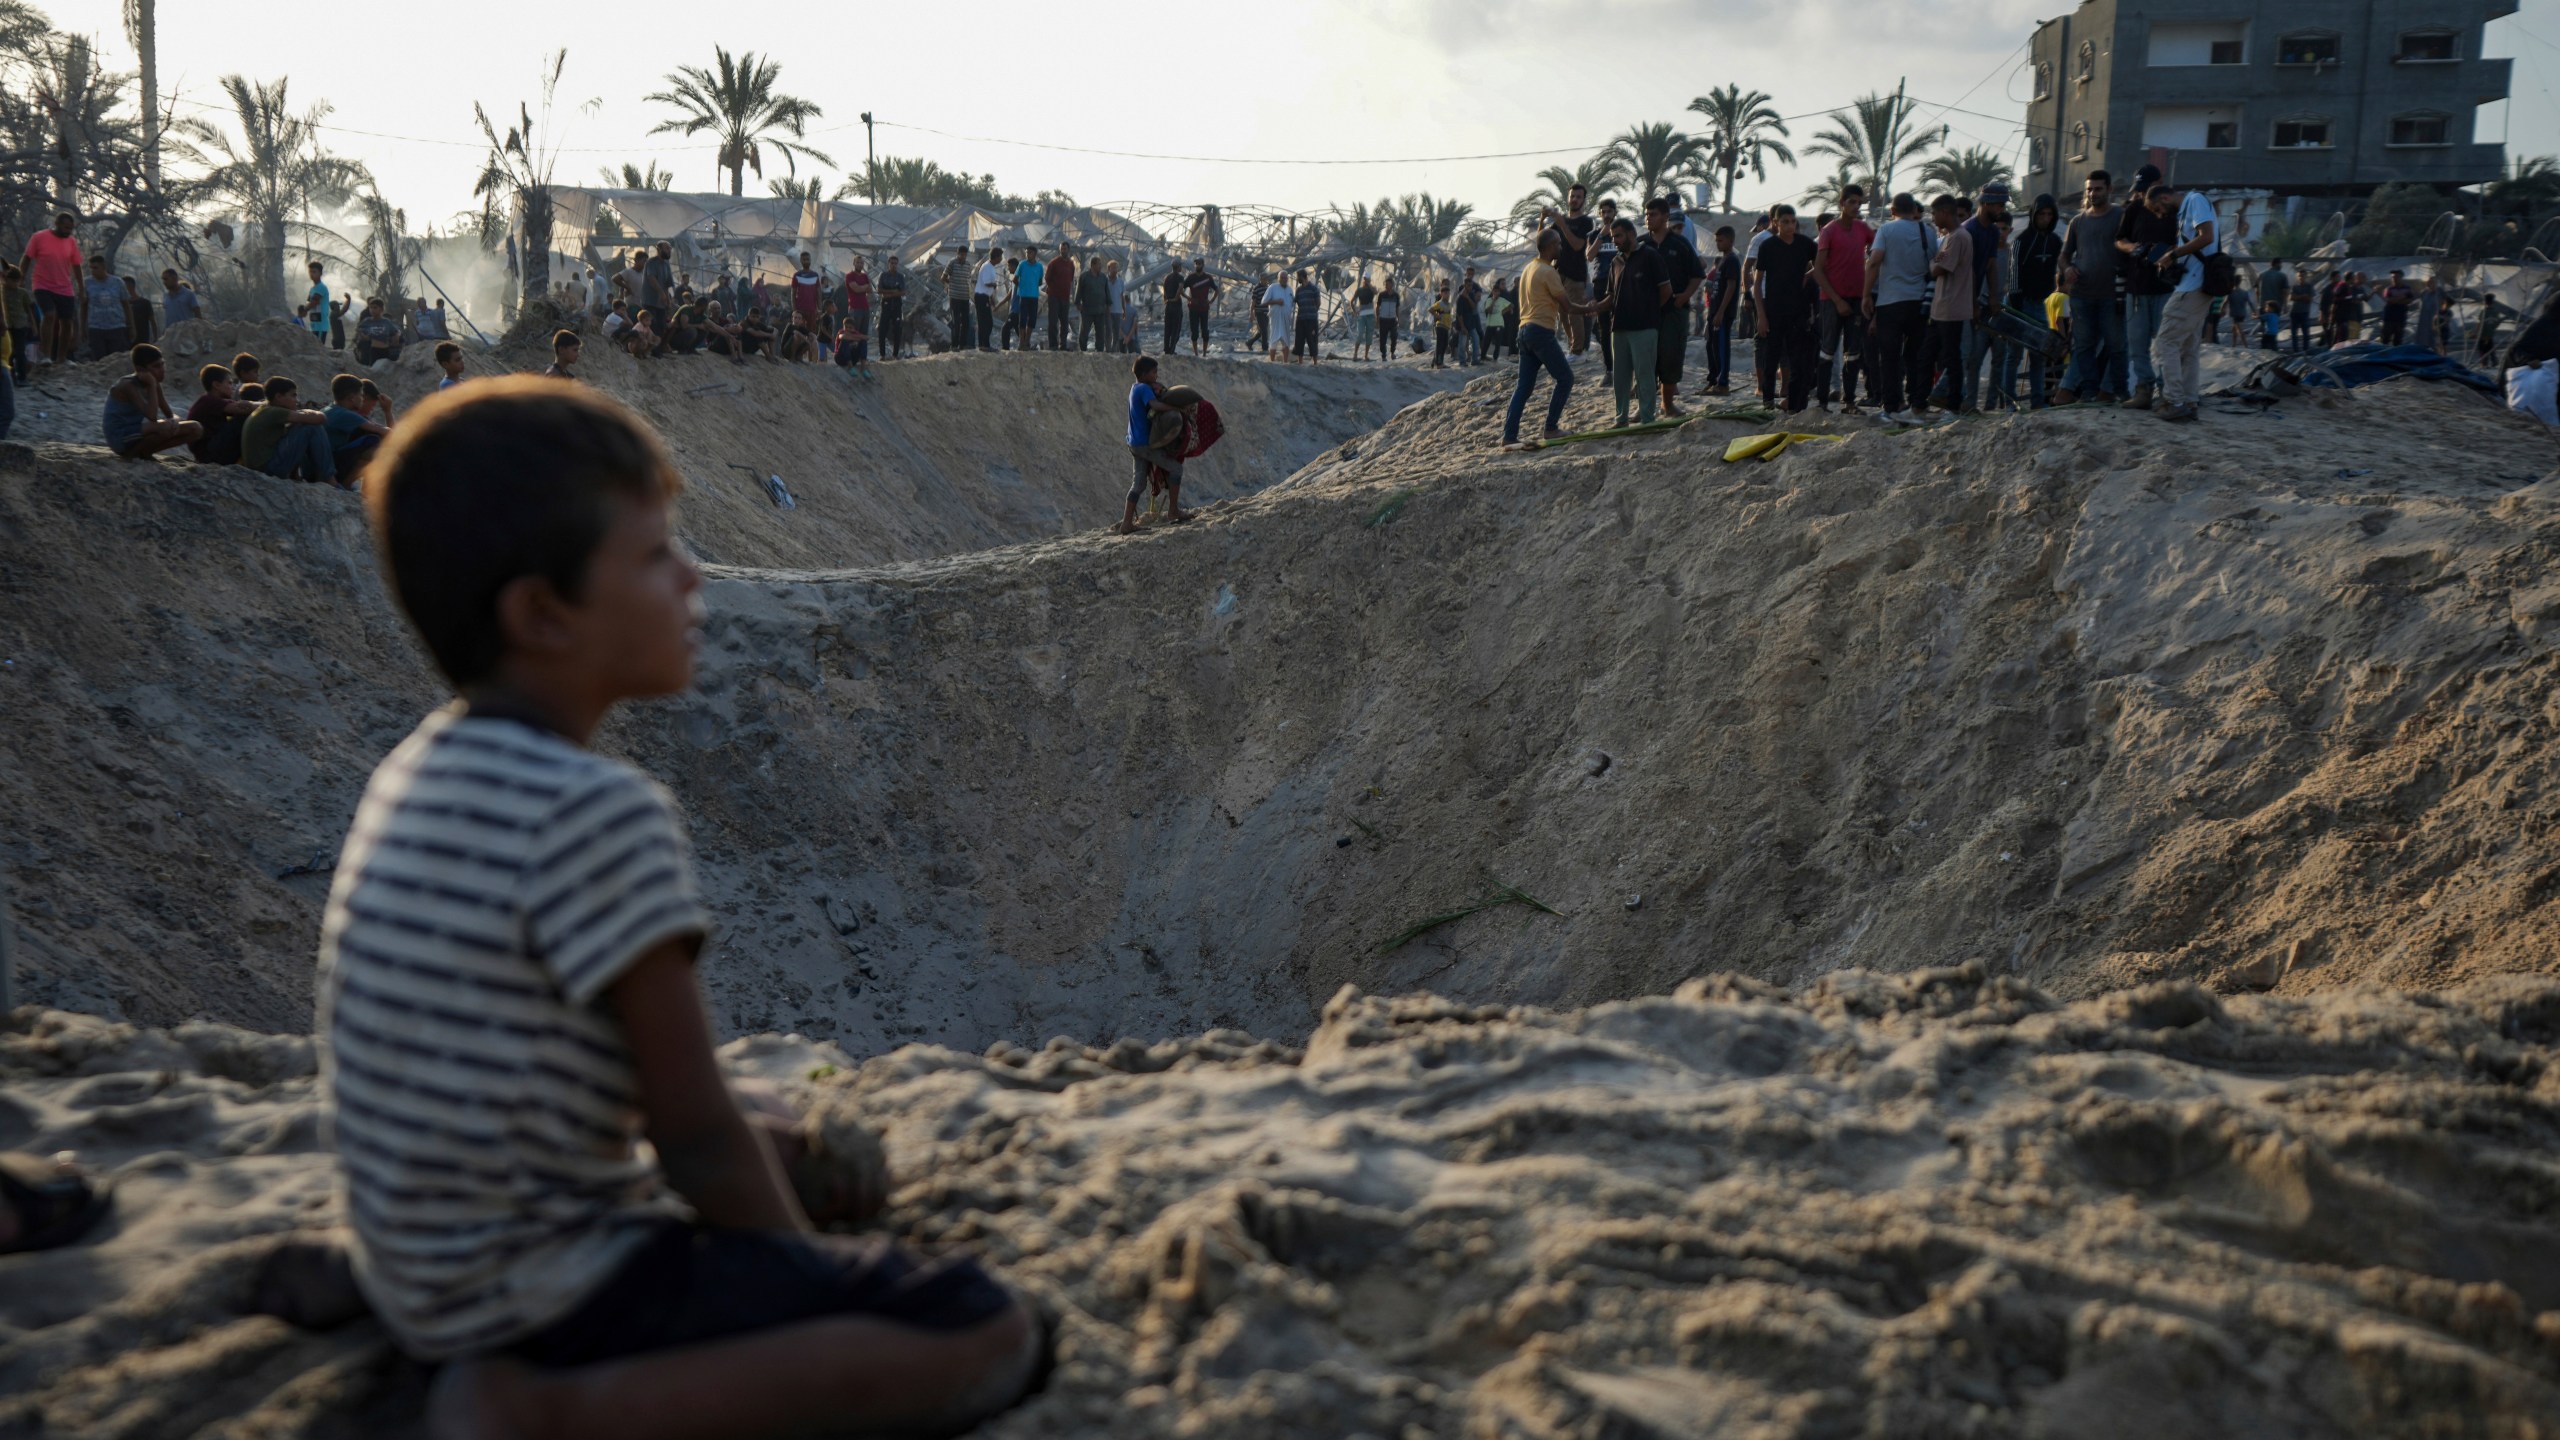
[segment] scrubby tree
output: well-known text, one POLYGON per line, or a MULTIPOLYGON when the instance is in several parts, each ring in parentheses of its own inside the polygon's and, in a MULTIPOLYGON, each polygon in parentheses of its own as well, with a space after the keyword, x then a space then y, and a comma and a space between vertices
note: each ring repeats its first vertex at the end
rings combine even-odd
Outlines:
POLYGON ((801 158, 832 166, 832 158, 805 143, 807 125, 824 114, 819 105, 778 91, 779 65, 750 51, 734 57, 723 47, 715 46, 715 67, 681 67, 665 77, 666 89, 644 97, 648 102, 671 106, 680 113, 655 125, 649 133, 714 134, 718 145, 715 165, 728 172, 731 196, 743 196, 744 176, 749 169, 762 179, 764 154, 768 149, 781 158, 788 174, 796 175, 796 164, 801 158))
POLYGON ((665 169, 654 159, 648 161, 645 169, 624 161, 618 168, 611 166, 599 167, 599 174, 608 188, 670 192, 675 178, 672 172, 665 169))
POLYGON ((564 48, 549 56, 540 81, 545 115, 538 126, 526 104, 519 102, 519 120, 501 135, 477 101, 472 110, 489 146, 473 190, 488 213, 503 199, 513 199, 521 248, 521 295, 529 302, 549 295, 548 263, 554 220, 552 185, 555 154, 548 146, 549 121, 559 79, 566 65, 564 48))

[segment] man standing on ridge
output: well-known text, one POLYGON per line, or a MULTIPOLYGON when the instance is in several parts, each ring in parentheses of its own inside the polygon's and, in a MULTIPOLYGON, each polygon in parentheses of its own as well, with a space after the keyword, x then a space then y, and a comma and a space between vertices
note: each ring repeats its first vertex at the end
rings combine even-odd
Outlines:
POLYGON ((39 324, 38 340, 46 366, 61 365, 74 359, 79 336, 83 259, 74 231, 77 219, 70 211, 57 213, 51 229, 31 235, 24 252, 25 271, 39 324))
POLYGON ((1810 297, 1818 293, 1807 278, 1816 265, 1817 242, 1801 233, 1794 207, 1782 204, 1771 208, 1772 229, 1762 241, 1753 265, 1759 282, 1757 336, 1764 394, 1777 395, 1777 373, 1784 369, 1783 403, 1787 414, 1805 410, 1816 369, 1814 319, 1810 297))
POLYGON ((1565 247, 1563 231, 1550 226, 1537 232, 1538 256, 1524 269, 1519 284, 1520 314, 1516 382, 1506 415, 1501 448, 1506 451, 1523 449, 1518 430, 1539 369, 1547 370, 1553 385, 1541 438, 1550 439, 1560 437, 1560 422, 1573 382, 1573 371, 1559 342, 1558 329, 1567 315, 1596 308, 1591 302, 1574 299, 1560 275, 1558 264, 1565 247))
POLYGON ((2220 255, 2215 211, 2210 201, 2199 191, 2180 193, 2174 185, 2165 182, 2154 187, 2152 198, 2155 209, 2171 210, 2174 244, 2154 265, 2168 291, 2153 345, 2153 365, 2159 377, 2158 418, 2176 423, 2197 420, 2200 395, 2200 352, 2208 300, 2204 290, 2208 258, 2220 255))
MULTIPOLYGON (((1836 362, 1839 373, 1838 405, 1843 415, 1861 414, 1857 399, 1867 342, 1865 294, 1866 256, 1876 232, 1863 221, 1864 188, 1853 183, 1842 189, 1837 217, 1819 231, 1814 276, 1823 302, 1816 315, 1818 349, 1815 398, 1826 409, 1833 403, 1833 373, 1836 362)), ((1867 389, 1872 399, 1876 389, 1871 378, 1867 389)))
POLYGON ((977 347, 980 351, 993 352, 998 332, 997 306, 1010 306, 1009 275, 1003 264, 1002 247, 991 247, 986 258, 977 269, 973 289, 976 317, 977 347))
POLYGON ((1014 293, 1016 309, 1014 320, 1022 351, 1027 353, 1034 349, 1045 269, 1036 246, 1028 246, 1014 276, 1014 293))
POLYGON ((1708 261, 1707 358, 1709 373, 1703 393, 1713 396, 1730 395, 1732 339, 1741 285, 1741 264, 1735 249, 1735 228, 1725 224, 1714 231, 1715 256, 1708 261))
MULTIPOLYGON (((1588 204, 1588 191, 1582 184, 1574 184, 1567 191, 1564 213, 1542 212, 1548 223, 1559 231, 1562 247, 1554 263, 1559 277, 1571 298, 1579 304, 1592 300, 1588 253, 1597 227, 1592 217, 1584 212, 1588 204)), ((1589 338, 1589 322, 1586 313, 1571 313, 1566 318, 1571 354, 1578 356, 1585 352, 1589 338)))
POLYGON ((1196 358, 1204 355, 1208 345, 1208 322, 1221 287, 1205 270, 1205 258, 1195 258, 1193 270, 1184 282, 1184 293, 1189 319, 1191 353, 1196 358))
POLYGON ((2065 226, 2061 283, 2067 297, 2071 332, 2071 361, 2053 403, 2059 406, 2074 405, 2086 396, 2107 404, 2121 397, 2126 379, 2125 322, 2116 302, 2117 281, 2123 258, 2114 243, 2121 221, 2111 203, 2112 187, 2109 172, 2097 169, 2085 180, 2082 210, 2065 226))
POLYGON ((1661 256, 1672 293, 1658 323, 1655 374, 1659 386, 1661 413, 1674 418, 1686 414, 1676 403, 1677 388, 1683 376, 1689 335, 1689 309, 1705 282, 1705 266, 1675 217, 1673 200, 1658 195, 1645 201, 1646 242, 1661 256))
POLYGON ((976 278, 976 268, 971 264, 966 242, 954 242, 954 257, 943 271, 943 280, 950 312, 951 349, 955 354, 975 347, 972 296, 976 278))
POLYGON ((878 302, 879 322, 878 350, 883 360, 904 358, 904 306, 907 284, 899 256, 894 252, 887 255, 883 272, 875 279, 874 287, 878 302))
POLYGON ((1073 348, 1077 300, 1076 286, 1080 267, 1073 257, 1071 244, 1061 243, 1054 258, 1044 270, 1043 290, 1048 306, 1047 332, 1049 349, 1055 351, 1073 348))

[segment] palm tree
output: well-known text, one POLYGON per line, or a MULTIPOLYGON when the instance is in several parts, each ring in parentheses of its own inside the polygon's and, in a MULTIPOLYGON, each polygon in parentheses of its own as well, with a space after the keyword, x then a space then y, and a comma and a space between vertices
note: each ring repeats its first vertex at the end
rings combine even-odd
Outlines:
POLYGON ((2490 212, 2525 217, 2560 205, 2560 161, 2550 156, 2537 156, 2518 160, 2512 174, 2489 185, 2483 197, 2490 212))
POLYGON ((1999 153, 1987 147, 1975 146, 1946 152, 1929 159, 1919 173, 1919 183, 1962 197, 1974 196, 1993 183, 2008 184, 2014 179, 2013 168, 1999 153))
POLYGON ((220 79, 241 136, 238 141, 217 131, 210 136, 212 171, 208 178, 214 192, 229 201, 256 229, 256 240, 245 265, 260 304, 271 315, 285 310, 284 252, 295 214, 315 203, 335 206, 371 181, 363 164, 328 154, 319 143, 319 128, 332 109, 324 100, 297 114, 289 107, 287 78, 256 84, 235 73, 220 79))
POLYGON ((800 202, 805 204, 824 203, 826 196, 822 179, 813 175, 805 180, 791 179, 774 179, 768 181, 768 188, 773 198, 800 202))
POLYGON ((1832 173, 1806 189, 1801 196, 1800 203, 1807 206, 1827 206, 1837 201, 1849 185, 1858 181, 1848 161, 1838 162, 1832 173))
POLYGON ((1831 156, 1847 163, 1874 195, 1890 197, 1897 173, 1946 139, 1945 127, 1915 131, 1910 120, 1919 103, 1905 96, 1871 94, 1854 99, 1850 108, 1829 112, 1830 127, 1818 133, 1807 148, 1809 154, 1831 156))
POLYGON ((421 242, 406 236, 405 212, 392 206, 376 187, 357 198, 368 231, 357 261, 358 280, 368 293, 394 306, 407 299, 408 270, 423 257, 421 242))
POLYGON ((2254 257, 2293 259, 2308 256, 2324 241, 2325 222, 2317 218, 2305 217, 2293 220, 2271 220, 2260 226, 2248 242, 2248 254, 2254 257))
POLYGON ((761 179, 763 150, 769 147, 782 158, 788 173, 795 174, 798 157, 832 165, 832 158, 804 143, 807 123, 823 117, 821 107, 807 100, 777 93, 778 63, 749 51, 734 57, 724 48, 715 46, 716 71, 684 66, 664 77, 669 89, 643 97, 646 101, 669 105, 683 113, 658 124, 648 133, 715 134, 719 143, 715 165, 729 172, 731 196, 742 196, 744 175, 751 168, 761 179))
POLYGON ((157 83, 156 34, 156 0, 123 0, 122 17, 127 37, 136 49, 140 64, 139 82, 146 188, 157 193, 161 186, 160 134, 161 120, 157 83))
POLYGON ((1609 151, 1618 156, 1640 202, 1663 192, 1666 187, 1688 177, 1703 174, 1708 152, 1706 142, 1677 130, 1671 123, 1640 123, 1619 134, 1610 144, 1609 151))
POLYGON ((1422 250, 1450 240, 1473 213, 1473 206, 1461 202, 1437 200, 1428 191, 1390 201, 1382 199, 1377 208, 1388 247, 1404 251, 1422 250))
POLYGON ((488 211, 503 197, 512 196, 516 204, 521 242, 522 297, 529 302, 549 295, 548 264, 554 216, 551 183, 556 155, 543 145, 557 83, 565 66, 565 47, 549 57, 542 79, 546 121, 538 129, 527 106, 519 102, 519 120, 501 136, 476 100, 473 113, 490 147, 472 191, 488 211))
POLYGON ((1592 203, 1609 196, 1625 181, 1625 159, 1614 149, 1602 149, 1571 170, 1555 165, 1537 172, 1540 185, 1513 204, 1508 217, 1523 228, 1534 225, 1543 209, 1563 210, 1569 189, 1582 185, 1592 203))
POLYGON ((1336 209, 1334 217, 1322 223, 1321 229, 1324 235, 1356 250, 1375 250, 1383 247, 1386 228, 1383 216, 1365 203, 1356 203, 1347 210, 1336 209))
POLYGON ((1747 166, 1758 183, 1767 182, 1767 161, 1773 158, 1783 164, 1793 164, 1796 156, 1782 138, 1790 135, 1787 125, 1771 104, 1772 95, 1728 84, 1690 102, 1689 109, 1706 117, 1704 139, 1708 169, 1721 172, 1724 178, 1723 209, 1732 211, 1738 173, 1747 166))
POLYGON ((671 191, 675 176, 651 158, 645 170, 628 162, 623 162, 619 167, 605 166, 598 168, 606 187, 664 192, 671 191))

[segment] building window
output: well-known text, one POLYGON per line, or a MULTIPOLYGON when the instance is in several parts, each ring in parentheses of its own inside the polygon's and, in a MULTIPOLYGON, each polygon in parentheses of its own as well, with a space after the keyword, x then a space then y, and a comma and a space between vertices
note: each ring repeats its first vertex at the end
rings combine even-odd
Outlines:
POLYGON ((2205 131, 2205 149, 2233 149, 2238 147, 2239 125, 2234 121, 2209 122, 2205 131))
POLYGON ((2391 122, 2389 145, 2395 146, 2428 147, 2449 144, 2449 117, 2443 114, 2422 112, 2395 116, 2391 122))
POLYGON ((2340 37, 2336 32, 2304 31, 2286 35, 2279 41, 2277 64, 2293 66, 2330 66, 2340 63, 2340 37))
POLYGON ((2094 79, 2097 66, 2097 50, 2094 40, 2084 40, 2078 48, 2075 67, 2075 78, 2079 86, 2085 89, 2094 79))
POLYGON ((2052 92, 2052 81, 2053 71, 2050 62, 2038 61, 2034 68, 2034 82, 2033 100, 2043 100, 2049 98, 2052 92))
POLYGON ((2451 31, 2409 31, 2401 35, 2394 58, 2396 63, 2432 63, 2451 62, 2458 59, 2456 33, 2451 31))
POLYGON ((2086 121, 2074 122, 2071 134, 2071 145, 2070 158, 2074 160, 2083 160, 2088 158, 2090 131, 2086 121))
POLYGON ((2028 169, 2031 174, 2041 174, 2049 168, 2046 142, 2040 135, 2029 138, 2028 169))
POLYGON ((2234 39, 2212 41, 2209 63, 2215 65, 2239 65, 2244 63, 2244 42, 2234 39))
POLYGON ((2332 145, 2332 121, 2325 117, 2299 117, 2275 122, 2272 147, 2283 149, 2325 149, 2332 145))

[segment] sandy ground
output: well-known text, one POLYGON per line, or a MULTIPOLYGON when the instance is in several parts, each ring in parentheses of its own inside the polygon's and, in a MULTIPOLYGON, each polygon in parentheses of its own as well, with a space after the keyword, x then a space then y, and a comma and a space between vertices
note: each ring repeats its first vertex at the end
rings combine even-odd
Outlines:
MULTIPOLYGON (((689 815, 720 933, 704 967, 737 1067, 877 1123, 907 1184, 887 1223, 920 1246, 978 1248, 1063 1318, 1057 1386, 990 1433, 1425 1437, 2551 1435, 2560 1409, 2560 1100, 2552 919, 2560 486, 2548 434, 2460 391, 2406 382, 2178 427, 2112 411, 1996 417, 1900 436, 1828 417, 1776 463, 1720 461, 1743 421, 1518 457, 1492 454, 1507 382, 1250 372, 1274 406, 1215 458, 1251 481, 1196 523, 1121 539, 1067 514, 1118 482, 1090 413, 1122 388, 1092 359, 1029 356, 884 367, 876 431, 826 374, 757 375, 723 413, 659 404, 697 490, 687 537, 721 558, 696 692, 629 712, 605 740, 670 783, 689 815), (746 415, 812 456, 895 430, 946 496, 821 486, 785 517, 703 479, 746 415), (990 464, 1053 443, 1084 466, 1008 499, 990 464)), ((314 1336, 242 1311, 244 1281, 277 1235, 333 1222, 305 1042, 318 899, 363 776, 437 693, 380 590, 353 497, 213 467, 123 465, 82 444, 0 449, 0 831, 28 1007, 0 1022, 0 1147, 73 1150, 118 1175, 125 1207, 97 1244, 0 1262, 0 1437, 400 1435, 423 1382, 365 1322, 314 1336)))
MULTIPOLYGON (((978 1252, 1058 1319, 1059 1365, 1049 1391, 979 1433, 1008 1440, 1053 1436, 1754 1440, 1759 1437, 2549 1436, 2560 1385, 2560 982, 2512 977, 2439 997, 2363 993, 2228 1001, 2174 981, 2068 1005, 1969 967, 1896 976, 1843 972, 1793 994, 1730 978, 1690 983, 1675 995, 1561 1012, 1339 995, 1302 1049, 1228 1032, 1149 1045, 905 1049, 855 1067, 833 1048, 767 1037, 729 1046, 732 1067, 879 1126, 901 1177, 887 1228, 924 1249, 978 1252)), ((0 1142, 74 1148, 118 1168, 124 1208, 92 1244, 0 1264, 0 1437, 411 1436, 424 1381, 367 1319, 315 1334, 243 1310, 254 1266, 276 1239, 333 1222, 306 1041, 206 1027, 144 1032, 26 1010, 0 1031, 0 1142)))
MULTIPOLYGON (((1801 447, 1774 463, 1719 464, 1733 422, 1525 457, 1490 457, 1498 380, 1423 402, 1274 491, 1132 540, 1099 533, 873 571, 717 570, 696 693, 631 713, 610 741, 674 785, 694 826, 723 935, 707 974, 731 1032, 801 1030, 852 1046, 1238 1027, 1296 1033, 1337 985, 1567 1005, 1659 991, 1711 970, 1795 984, 1852 964, 1889 970, 1975 960, 2067 995, 2168 976, 2298 992, 2363 981, 2418 987, 2549 964, 2546 813, 2555 517, 2547 436, 2464 393, 2414 383, 2185 428, 2109 413, 2027 416, 1801 447), (1492 875, 1564 913, 1501 906, 1384 950, 1410 924, 1485 899, 1492 875)), ((50 450, 0 478, 0 521, 14 540, 0 644, 11 710, 0 811, 34 1000, 159 1024, 201 1016, 286 1031, 307 1025, 309 940, 331 853, 367 769, 435 694, 375 585, 351 498, 190 466, 147 471, 50 450)))

